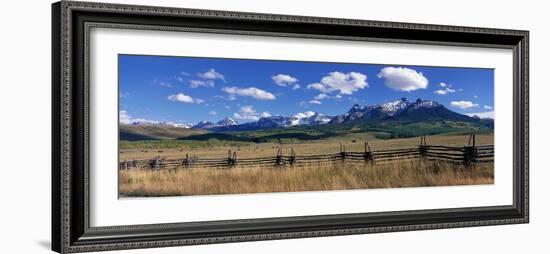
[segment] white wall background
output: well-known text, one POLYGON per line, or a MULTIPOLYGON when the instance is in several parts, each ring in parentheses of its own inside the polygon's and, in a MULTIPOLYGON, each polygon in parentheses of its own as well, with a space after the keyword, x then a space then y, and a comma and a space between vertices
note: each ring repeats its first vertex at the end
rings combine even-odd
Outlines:
MULTIPOLYGON (((547 228, 550 224, 550 203, 548 198, 550 173, 545 160, 545 146, 549 139, 549 134, 544 128, 549 122, 547 115, 547 95, 549 91, 547 72, 543 70, 550 65, 550 33, 546 25, 548 8, 543 1, 482 1, 476 0, 448 1, 402 0, 369 2, 348 0, 326 1, 267 0, 263 1, 231 0, 190 0, 186 1, 166 0, 119 0, 114 2, 240 11, 319 16, 486 27, 531 30, 531 224, 363 235, 226 244, 127 251, 121 253, 299 253, 378 252, 395 253, 399 252, 418 253, 507 253, 511 252, 542 253, 549 249, 544 240, 548 240, 547 228)), ((0 253, 48 253, 50 246, 50 31, 50 1, 26 0, 3 2, 1 19, 0 66, 0 161, 0 191, 2 207, 0 211, 0 253)))

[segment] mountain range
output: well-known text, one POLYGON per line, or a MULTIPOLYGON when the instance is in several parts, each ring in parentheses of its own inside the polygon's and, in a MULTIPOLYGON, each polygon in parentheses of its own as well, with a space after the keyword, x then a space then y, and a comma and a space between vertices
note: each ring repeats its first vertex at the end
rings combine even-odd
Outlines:
MULTIPOLYGON (((460 114, 450 110, 441 104, 435 101, 418 99, 414 101, 410 101, 406 98, 402 98, 398 100, 381 104, 368 106, 353 105, 346 113, 340 115, 332 116, 322 114, 310 111, 291 116, 275 116, 263 117, 256 121, 244 123, 239 123, 234 119, 227 117, 215 123, 204 121, 192 126, 192 128, 199 129, 222 132, 227 131, 245 131, 286 127, 295 126, 302 126, 329 125, 355 123, 378 123, 386 121, 415 122, 431 120, 444 120, 468 122, 482 122, 479 117, 460 114)), ((483 122, 491 128, 492 120, 485 119, 483 122)))
MULTIPOLYGON (((278 129, 296 130, 296 128, 306 128, 324 131, 347 130, 357 129, 395 133, 400 132, 411 133, 422 129, 424 133, 443 133, 449 130, 453 131, 468 129, 493 129, 494 123, 493 119, 482 119, 477 116, 470 116, 457 113, 448 109, 443 105, 435 101, 418 99, 410 102, 406 97, 397 100, 381 104, 366 106, 354 105, 346 112, 339 115, 332 116, 310 111, 297 114, 293 116, 277 116, 261 117, 256 121, 240 123, 229 117, 224 118, 217 122, 202 121, 194 125, 188 125, 168 123, 134 122, 129 127, 139 128, 143 126, 149 128, 153 127, 160 128, 164 125, 173 130, 177 128, 207 132, 236 132, 278 129)), ((132 137, 136 137, 137 128, 131 132, 132 137)), ((121 135, 125 133, 128 128, 122 128, 121 135)), ((154 135, 158 136, 158 130, 155 129, 154 135)))

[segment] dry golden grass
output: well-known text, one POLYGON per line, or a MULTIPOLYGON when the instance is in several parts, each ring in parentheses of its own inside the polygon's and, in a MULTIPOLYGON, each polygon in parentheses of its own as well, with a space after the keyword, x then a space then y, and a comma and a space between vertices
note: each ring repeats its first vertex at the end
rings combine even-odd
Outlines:
POLYGON ((463 166, 440 162, 403 161, 388 164, 372 165, 359 163, 355 164, 329 164, 282 168, 272 167, 253 167, 226 169, 192 169, 160 170, 156 171, 144 170, 119 171, 119 192, 121 197, 172 196, 249 193, 282 192, 315 191, 359 189, 434 186, 466 185, 483 184, 492 184, 494 180, 493 163, 479 164, 471 168, 464 168, 463 166))

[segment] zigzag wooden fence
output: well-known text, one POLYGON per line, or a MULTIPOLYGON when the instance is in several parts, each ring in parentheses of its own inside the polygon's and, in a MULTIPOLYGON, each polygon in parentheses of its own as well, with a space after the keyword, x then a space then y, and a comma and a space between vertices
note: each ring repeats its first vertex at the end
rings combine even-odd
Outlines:
POLYGON ((421 137, 421 141, 419 146, 415 148, 394 149, 386 150, 372 151, 367 141, 364 144, 364 151, 360 152, 347 152, 345 145, 340 144, 340 152, 336 153, 319 155, 297 155, 292 147, 289 156, 283 155, 283 149, 279 148, 276 156, 272 157, 248 158, 238 159, 236 152, 229 151, 227 158, 213 159, 202 159, 196 156, 190 156, 187 154, 183 159, 166 159, 158 156, 150 160, 129 160, 120 162, 119 168, 122 170, 129 170, 139 168, 146 168, 154 170, 161 169, 188 168, 231 168, 237 166, 242 167, 265 166, 297 166, 309 164, 330 163, 369 163, 376 164, 385 163, 402 160, 417 160, 442 161, 452 163, 468 165, 472 165, 476 163, 494 162, 494 145, 475 145, 475 134, 471 134, 469 139, 468 146, 458 147, 435 145, 427 145, 425 137, 421 137))

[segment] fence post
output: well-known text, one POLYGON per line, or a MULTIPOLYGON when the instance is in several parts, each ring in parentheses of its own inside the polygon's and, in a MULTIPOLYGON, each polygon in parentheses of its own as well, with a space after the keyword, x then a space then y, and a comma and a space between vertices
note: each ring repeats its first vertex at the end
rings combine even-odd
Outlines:
POLYGON ((421 136, 421 139, 419 149, 419 153, 422 160, 424 160, 426 157, 428 150, 426 143, 426 139, 425 136, 421 136))
POLYGON ((237 154, 235 150, 233 153, 232 162, 233 162, 233 166, 236 166, 237 162, 237 154))
POLYGON ((282 159, 282 149, 283 148, 279 147, 277 153, 276 160, 276 164, 277 166, 281 166, 283 164, 282 159))
POLYGON ((475 144, 475 134, 471 134, 469 138, 468 145, 469 146, 464 147, 463 161, 466 167, 470 167, 474 165, 477 159, 478 153, 477 148, 475 144))
POLYGON ((345 163, 346 156, 345 145, 344 146, 341 142, 340 145, 340 154, 341 162, 344 163, 345 163))
POLYGON ((292 146, 291 151, 291 155, 290 160, 289 162, 291 166, 296 162, 294 161, 296 161, 294 148, 292 146))
POLYGON ((229 167, 232 166, 232 159, 231 150, 228 150, 228 154, 227 161, 229 167))
POLYGON ((191 164, 190 162, 189 153, 186 153, 185 159, 184 159, 182 164, 186 166, 188 168, 189 168, 191 164))
POLYGON ((162 167, 163 161, 160 156, 159 154, 158 156, 157 156, 151 161, 150 165, 153 170, 156 169, 160 169, 158 168, 162 167))
POLYGON ((373 162, 373 158, 371 150, 369 145, 368 142, 365 142, 364 145, 364 158, 365 162, 371 162, 371 163, 373 162))

